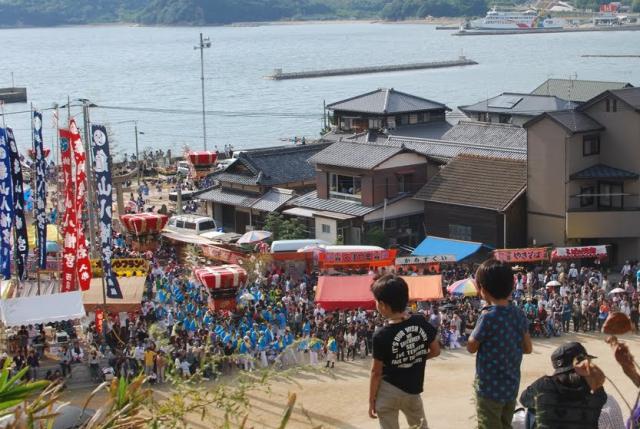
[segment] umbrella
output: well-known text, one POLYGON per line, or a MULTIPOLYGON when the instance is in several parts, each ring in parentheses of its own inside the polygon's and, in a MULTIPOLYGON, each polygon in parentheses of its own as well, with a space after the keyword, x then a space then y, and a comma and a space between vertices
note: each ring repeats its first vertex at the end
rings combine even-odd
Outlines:
POLYGON ((447 289, 450 294, 462 295, 467 296, 477 296, 478 292, 475 280, 471 278, 468 278, 463 280, 458 281, 449 286, 447 289))
POLYGON ((621 293, 625 293, 625 290, 621 288, 615 288, 608 293, 610 294, 621 293))
POLYGON ((251 293, 247 292, 240 296, 240 300, 253 301, 255 300, 255 298, 251 293))
POLYGON ((561 286, 561 284, 560 282, 556 280, 551 280, 553 281, 549 281, 546 285, 546 287, 554 287, 561 286))
POLYGON ((237 243, 242 244, 246 244, 255 243, 266 239, 271 237, 272 233, 267 231, 254 230, 256 231, 250 231, 242 235, 237 241, 237 243))

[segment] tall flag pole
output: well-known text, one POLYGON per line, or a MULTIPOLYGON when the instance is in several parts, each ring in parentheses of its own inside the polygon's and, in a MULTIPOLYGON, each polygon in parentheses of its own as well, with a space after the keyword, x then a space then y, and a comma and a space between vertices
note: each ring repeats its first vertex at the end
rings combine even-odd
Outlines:
POLYGON ((111 266, 112 246, 112 215, 113 195, 112 178, 110 166, 110 151, 107 131, 103 125, 91 125, 92 145, 92 149, 94 157, 94 168, 97 186, 98 220, 99 220, 103 278, 105 279, 107 297, 111 298, 122 299, 123 297, 119 284, 111 266))
POLYGON ((10 152, 8 146, 5 128, 0 128, 0 271, 5 280, 11 278, 11 234, 13 214, 13 207, 10 152))
POLYGON ((16 259, 18 277, 21 281, 25 278, 28 253, 28 247, 27 228, 25 216, 24 190, 23 185, 23 178, 19 154, 13 132, 11 128, 6 128, 6 138, 9 150, 11 165, 11 177, 13 192, 15 235, 16 259))
POLYGON ((46 209, 46 179, 45 175, 46 167, 46 162, 44 154, 42 131, 42 113, 34 110, 33 113, 33 147, 35 155, 36 185, 36 201, 35 208, 37 232, 37 242, 39 250, 38 261, 38 266, 42 269, 46 269, 46 256, 47 252, 46 245, 47 222, 46 209))

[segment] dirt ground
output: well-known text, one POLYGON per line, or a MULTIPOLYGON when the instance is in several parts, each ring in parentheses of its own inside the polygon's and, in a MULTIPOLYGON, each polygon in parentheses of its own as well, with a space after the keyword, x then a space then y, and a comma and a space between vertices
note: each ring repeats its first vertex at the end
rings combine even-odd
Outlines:
MULTIPOLYGON (((331 373, 304 373, 294 377, 294 381, 279 381, 273 384, 269 393, 259 392, 250 396, 252 404, 250 421, 254 428, 276 428, 287 400, 288 392, 296 392, 298 399, 288 429, 321 427, 347 429, 372 429, 378 427, 377 422, 368 417, 368 381, 370 361, 361 359, 354 362, 339 363, 331 373)), ((427 366, 423 399, 430 428, 474 428, 473 392, 474 358, 463 349, 453 350, 443 350, 441 356, 429 362, 427 366)), ((605 336, 601 334, 570 334, 558 338, 534 340, 533 354, 523 357, 521 390, 542 375, 551 373, 550 354, 557 346, 564 342, 573 340, 582 342, 589 353, 598 357, 596 362, 615 383, 629 402, 634 401, 637 390, 615 362, 611 348, 604 342, 605 336)), ((636 356, 640 356, 640 336, 628 335, 623 338, 636 356)), ((617 399, 626 419, 628 412, 623 400, 608 381, 604 389, 617 399)), ((80 404, 87 391, 82 389, 69 392, 66 399, 80 404)), ((210 424, 203 424, 195 417, 188 426, 195 428, 210 428, 210 424)), ((406 423, 401 417, 401 427, 407 427, 406 423)))

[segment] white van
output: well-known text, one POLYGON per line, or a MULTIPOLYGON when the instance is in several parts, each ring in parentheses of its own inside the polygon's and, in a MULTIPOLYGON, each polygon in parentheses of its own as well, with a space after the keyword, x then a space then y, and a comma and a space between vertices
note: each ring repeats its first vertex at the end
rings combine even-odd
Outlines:
POLYGON ((217 226, 215 221, 213 218, 204 216, 189 214, 184 214, 182 215, 175 215, 170 218, 165 229, 175 232, 199 235, 205 233, 217 231, 217 226))
POLYGON ((308 246, 327 246, 331 244, 323 240, 313 239, 300 239, 298 240, 278 240, 274 241, 271 245, 271 253, 286 252, 295 252, 299 250, 308 246))

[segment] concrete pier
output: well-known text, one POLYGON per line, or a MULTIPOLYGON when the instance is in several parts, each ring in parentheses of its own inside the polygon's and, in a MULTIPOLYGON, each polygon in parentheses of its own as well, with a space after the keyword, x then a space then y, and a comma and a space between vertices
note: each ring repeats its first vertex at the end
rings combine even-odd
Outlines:
POLYGON ((395 65, 389 65, 349 68, 333 69, 318 70, 295 72, 282 72, 282 69, 276 69, 273 74, 265 77, 267 79, 276 80, 299 79, 336 76, 362 74, 391 72, 411 70, 442 68, 475 65, 479 63, 462 56, 457 59, 458 60, 407 64, 395 65))
POLYGON ((0 88, 0 101, 6 103, 27 103, 27 89, 23 87, 11 87, 9 88, 0 88))

